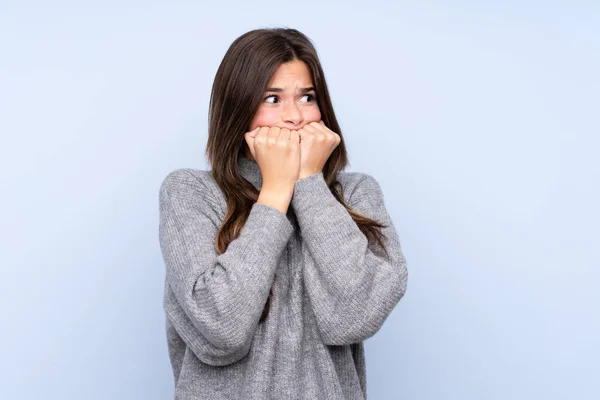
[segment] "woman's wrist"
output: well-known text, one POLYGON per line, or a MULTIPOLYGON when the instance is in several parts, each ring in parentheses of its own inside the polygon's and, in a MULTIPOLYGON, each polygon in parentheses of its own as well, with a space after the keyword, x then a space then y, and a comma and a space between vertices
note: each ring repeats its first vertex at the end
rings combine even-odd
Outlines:
POLYGON ((262 187, 258 197, 257 202, 263 204, 270 206, 279 210, 283 213, 286 214, 293 195, 294 189, 293 185, 289 187, 276 188, 270 187, 262 187))

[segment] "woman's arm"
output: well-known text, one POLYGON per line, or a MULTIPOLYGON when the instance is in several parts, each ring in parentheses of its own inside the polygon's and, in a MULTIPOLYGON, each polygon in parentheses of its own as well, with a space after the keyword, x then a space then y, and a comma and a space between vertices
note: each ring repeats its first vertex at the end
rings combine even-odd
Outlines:
POLYGON ((296 214, 305 246, 303 250, 304 262, 304 279, 314 314, 324 342, 329 345, 346 345, 362 341, 374 335, 381 327, 385 320, 405 293, 408 273, 397 233, 385 207, 383 195, 380 185, 371 175, 356 172, 358 181, 348 201, 353 210, 387 225, 383 232, 390 240, 385 241, 388 254, 368 243, 367 239, 345 208, 333 195, 327 185, 322 172, 302 178, 296 182, 292 204, 296 214))
POLYGON ((206 184, 189 170, 182 169, 171 172, 164 180, 159 191, 160 216, 159 241, 166 269, 165 310, 170 322, 186 343, 203 362, 213 365, 225 365, 243 358, 249 351, 253 336, 267 299, 279 258, 293 232, 293 226, 281 211, 265 204, 255 203, 239 236, 231 242, 223 254, 217 255, 215 248, 215 240, 220 224, 217 205, 206 184))

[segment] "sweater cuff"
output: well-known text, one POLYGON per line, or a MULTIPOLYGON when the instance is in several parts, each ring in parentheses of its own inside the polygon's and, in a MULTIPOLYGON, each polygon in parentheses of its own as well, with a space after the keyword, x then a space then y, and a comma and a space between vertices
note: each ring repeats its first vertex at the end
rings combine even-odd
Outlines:
POLYGON ((297 213, 301 213, 307 209, 315 206, 317 201, 323 201, 324 196, 335 200, 324 178, 323 172, 319 172, 303 178, 295 182, 294 193, 291 201, 291 205, 297 213))
POLYGON ((276 254, 283 249, 291 237, 294 230, 292 223, 288 220, 287 216, 279 210, 271 206, 257 202, 253 204, 252 209, 245 223, 245 233, 251 232, 262 239, 259 241, 251 241, 248 243, 256 243, 260 242, 261 256, 269 258, 268 251, 275 251, 276 254))

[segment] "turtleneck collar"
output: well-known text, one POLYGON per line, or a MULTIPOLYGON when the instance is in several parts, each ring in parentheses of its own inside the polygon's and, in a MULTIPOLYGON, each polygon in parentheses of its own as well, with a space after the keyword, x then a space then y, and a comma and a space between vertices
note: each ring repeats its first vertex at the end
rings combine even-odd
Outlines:
POLYGON ((242 154, 238 157, 238 170, 241 176, 250 182, 256 189, 260 190, 262 186, 262 175, 260 169, 256 160, 252 160, 247 158, 242 154))
MULTIPOLYGON (((260 191, 262 186, 262 175, 258 164, 255 160, 247 159, 243 154, 238 157, 238 170, 241 176, 250 182, 256 189, 260 191)), ((293 208, 290 203, 286 215, 289 221, 293 224, 297 225, 297 221, 294 213, 293 208)))

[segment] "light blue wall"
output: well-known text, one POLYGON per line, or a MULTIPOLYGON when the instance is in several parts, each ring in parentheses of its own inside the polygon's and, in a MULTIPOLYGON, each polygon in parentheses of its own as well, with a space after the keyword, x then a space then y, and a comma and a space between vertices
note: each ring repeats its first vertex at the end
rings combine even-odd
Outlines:
POLYGON ((599 367, 600 195, 600 8, 597 2, 409 2, 321 5, 315 2, 183 2, 109 2, 0 2, 0 174, 2 219, 0 285, 2 328, 0 335, 0 399, 169 399, 173 389, 164 333, 162 303, 164 268, 158 244, 158 186, 167 172, 180 167, 204 168, 209 94, 216 69, 232 40, 257 27, 290 26, 305 32, 317 46, 351 158, 351 170, 369 172, 380 181, 409 263, 408 292, 377 335, 365 342, 370 399, 600 399, 599 367))

